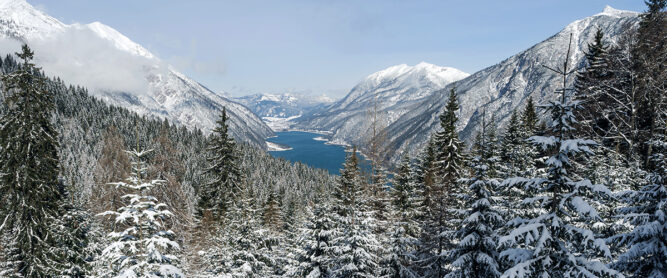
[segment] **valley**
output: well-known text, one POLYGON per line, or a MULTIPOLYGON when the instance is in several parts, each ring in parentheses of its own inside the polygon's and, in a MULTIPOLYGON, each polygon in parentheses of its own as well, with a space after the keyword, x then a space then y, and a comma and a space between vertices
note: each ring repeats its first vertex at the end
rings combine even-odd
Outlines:
POLYGON ((462 1, 140 1, 0 0, 0 277, 124 278, 155 277, 186 278, 539 278, 554 277, 621 278, 663 277, 667 272, 667 124, 667 0, 648 0, 638 3, 607 0, 630 10, 617 9, 592 1, 495 1, 481 4, 462 1))

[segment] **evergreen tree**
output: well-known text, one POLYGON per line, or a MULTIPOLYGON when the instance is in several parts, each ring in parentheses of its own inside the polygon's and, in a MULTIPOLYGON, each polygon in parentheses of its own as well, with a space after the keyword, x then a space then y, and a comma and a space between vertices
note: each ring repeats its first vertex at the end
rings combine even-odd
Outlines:
POLYGON ((601 142, 603 146, 617 149, 629 158, 633 160, 636 153, 639 95, 634 85, 636 77, 631 68, 630 55, 623 47, 622 39, 620 45, 612 48, 605 42, 603 32, 598 29, 593 42, 588 44, 588 50, 585 54, 585 69, 577 72, 574 87, 577 92, 577 99, 581 100, 582 109, 577 110, 576 115, 579 125, 577 133, 581 135, 593 134, 595 139, 601 142))
POLYGON ((630 277, 648 277, 655 278, 667 276, 667 221, 665 217, 667 210, 667 187, 665 183, 667 179, 667 141, 661 138, 657 138, 653 142, 655 151, 652 157, 652 167, 648 184, 637 190, 627 191, 620 197, 629 204, 618 209, 618 215, 627 223, 634 227, 633 231, 612 236, 609 241, 624 247, 624 251, 613 265, 615 269, 625 273, 630 277))
POLYGON ((94 235, 93 220, 91 215, 85 210, 71 201, 64 203, 63 211, 65 212, 62 216, 60 223, 56 228, 54 235, 54 239, 58 244, 56 253, 63 264, 59 273, 60 277, 75 277, 79 278, 86 277, 92 272, 90 261, 96 256, 99 251, 93 240, 97 239, 94 235))
POLYGON ((272 274, 274 262, 270 252, 266 249, 268 230, 261 228, 261 214, 255 205, 256 201, 253 194, 248 187, 240 193, 242 193, 229 212, 224 228, 220 229, 219 233, 216 239, 217 244, 208 251, 206 255, 207 263, 207 272, 217 275, 236 277, 266 277, 272 274))
POLYGON ((536 134, 539 129, 540 131, 538 124, 539 120, 532 96, 529 96, 526 102, 525 108, 521 116, 521 121, 523 125, 524 129, 528 136, 531 136, 536 134))
POLYGON ((277 267, 283 276, 290 276, 289 272, 300 264, 299 259, 302 256, 303 252, 302 246, 304 245, 305 238, 302 234, 302 229, 304 229, 309 217, 312 217, 312 209, 309 205, 301 209, 295 200, 290 200, 283 204, 281 211, 282 227, 282 232, 280 236, 280 245, 275 250, 275 256, 277 263, 277 267))
POLYGON ((450 278, 457 277, 500 277, 501 271, 498 261, 497 244, 499 238, 495 230, 503 224, 503 219, 500 212, 496 210, 496 201, 495 190, 499 184, 498 179, 494 178, 491 172, 498 160, 494 154, 494 129, 487 130, 484 122, 476 144, 476 153, 472 160, 472 167, 476 173, 472 178, 463 180, 469 185, 467 192, 461 196, 466 202, 465 208, 456 211, 462 217, 461 227, 454 233, 457 244, 450 254, 453 270, 444 277, 450 278))
POLYGON ((501 256, 504 260, 511 262, 512 267, 504 272, 503 277, 623 277, 619 273, 607 267, 600 259, 610 259, 611 253, 604 241, 596 236, 589 228, 601 218, 589 201, 597 201, 612 194, 604 185, 593 185, 588 179, 576 180, 572 172, 572 160, 577 156, 584 156, 592 154, 590 148, 596 145, 595 141, 573 137, 576 120, 573 114, 575 110, 580 108, 579 102, 573 99, 571 90, 567 88, 568 64, 570 49, 562 68, 555 71, 563 77, 563 87, 557 91, 560 98, 545 105, 545 110, 551 113, 551 130, 554 136, 533 136, 529 140, 543 150, 552 154, 546 163, 549 168, 547 177, 534 179, 518 178, 507 179, 504 183, 520 183, 534 194, 525 198, 521 203, 531 209, 524 219, 517 220, 517 227, 499 240, 502 249, 501 256))
POLYGON ((219 219, 226 213, 239 193, 240 172, 238 164, 238 159, 235 148, 235 143, 233 139, 229 134, 227 122, 228 118, 224 107, 221 116, 217 123, 217 125, 209 139, 207 150, 209 155, 207 157, 208 167, 205 172, 210 176, 210 181, 201 188, 199 193, 198 212, 199 217, 206 217, 207 214, 214 218, 219 219))
POLYGON ((459 108, 456 92, 452 88, 445 110, 440 116, 441 129, 435 135, 436 158, 434 162, 435 182, 430 189, 428 199, 430 204, 429 213, 424 222, 420 251, 421 263, 425 275, 430 276, 443 277, 447 270, 447 251, 452 248, 451 238, 455 228, 458 224, 451 210, 460 207, 460 202, 455 195, 460 192, 458 181, 461 178, 464 166, 464 159, 462 154, 463 144, 460 140, 456 128, 457 117, 456 113, 459 108))
MULTIPOLYGON (((485 116, 483 116, 482 125, 482 131, 477 133, 472 149, 478 153, 476 154, 482 156, 479 161, 484 161, 488 168, 485 173, 489 177, 496 178, 500 175, 506 175, 503 173, 499 173, 499 167, 497 165, 500 160, 500 152, 498 148, 499 143, 496 135, 497 131, 497 127, 493 116, 490 121, 486 122, 485 116)), ((473 170, 476 167, 472 166, 473 170)))
POLYGON ((416 184, 422 196, 422 201, 421 208, 422 212, 420 215, 420 223, 422 218, 430 214, 428 210, 432 207, 431 199, 432 195, 431 193, 435 179, 434 168, 436 156, 436 150, 434 137, 432 136, 419 157, 417 163, 415 174, 416 184))
POLYGON ((446 186, 451 186, 460 178, 464 160, 462 154, 463 143, 461 141, 456 130, 456 125, 458 118, 456 114, 459 109, 459 106, 455 89, 451 89, 448 101, 445 110, 440 116, 440 124, 441 130, 435 134, 436 158, 434 163, 438 182, 446 186))
POLYGON ((529 137, 523 125, 520 120, 517 112, 513 111, 510 117, 509 123, 502 138, 502 147, 500 150, 500 158, 501 162, 499 168, 501 168, 504 177, 529 176, 534 176, 536 171, 534 162, 533 162, 535 155, 534 149, 525 141, 529 137))
POLYGON ((636 74, 637 89, 640 93, 638 109, 638 143, 641 149, 640 151, 645 167, 649 166, 653 151, 651 142, 656 134, 664 133, 667 116, 667 101, 664 93, 667 89, 667 71, 664 67, 667 63, 667 16, 665 12, 667 5, 667 0, 646 0, 648 10, 640 16, 640 22, 636 37, 636 43, 632 47, 631 51, 633 58, 633 69, 636 74))
MULTIPOLYGON (((379 246, 389 246, 390 242, 390 236, 387 232, 390 230, 391 206, 391 200, 389 194, 389 188, 385 168, 378 164, 374 168, 373 174, 371 179, 371 183, 366 186, 364 194, 368 201, 369 208, 372 218, 373 223, 366 223, 370 226, 374 227, 373 232, 375 238, 378 242, 379 246)), ((377 248, 374 255, 378 258, 378 267, 376 270, 376 276, 386 276, 389 271, 389 254, 387 248, 377 248)))
POLYGON ((268 228, 275 232, 280 231, 282 227, 281 218, 280 204, 278 203, 278 199, 274 190, 270 190, 267 201, 264 203, 263 212, 263 225, 268 228))
POLYGON ((416 250, 421 231, 417 220, 420 216, 421 194, 418 189, 414 179, 414 174, 410 164, 410 160, 409 156, 405 156, 396 174, 393 178, 393 187, 391 191, 393 212, 394 215, 392 224, 391 241, 388 245, 390 250, 389 267, 388 277, 419 277, 416 254, 416 250))
POLYGON ((8 260, 14 262, 12 271, 24 277, 44 277, 58 272, 61 265, 55 252, 57 243, 53 239, 56 228, 60 225, 61 207, 63 197, 58 180, 59 168, 57 133, 51 122, 54 107, 53 94, 45 89, 45 78, 41 77, 40 69, 32 63, 34 52, 24 43, 21 53, 16 55, 23 60, 18 70, 2 76, 5 112, 0 120, 0 201, 0 229, 8 238, 8 260))
POLYGON ((333 258, 331 255, 332 244, 334 236, 337 236, 335 229, 335 220, 333 217, 330 204, 327 200, 319 199, 315 204, 310 217, 308 217, 302 230, 302 247, 297 257, 298 263, 295 267, 287 271, 286 277, 297 277, 320 278, 329 277, 329 268, 333 262, 333 258))
POLYGON ((358 166, 358 160, 356 154, 356 147, 347 156, 339 181, 339 186, 334 192, 336 199, 337 222, 338 234, 332 241, 331 253, 335 257, 331 271, 331 277, 376 277, 379 259, 375 255, 379 247, 375 234, 375 220, 369 203, 369 199, 363 189, 358 166))
POLYGON ((108 233, 112 242, 103 251, 103 260, 109 263, 110 268, 104 277, 186 277, 178 266, 179 260, 175 254, 180 248, 179 244, 173 240, 175 234, 170 230, 166 230, 165 223, 173 214, 167 209, 165 204, 159 203, 155 197, 147 195, 147 191, 156 186, 160 186, 164 182, 160 180, 147 181, 145 177, 148 167, 145 161, 149 151, 134 150, 136 151, 128 151, 133 160, 133 172, 126 182, 119 182, 111 184, 135 192, 123 196, 129 203, 115 211, 108 211, 100 214, 100 216, 112 216, 121 231, 108 233))

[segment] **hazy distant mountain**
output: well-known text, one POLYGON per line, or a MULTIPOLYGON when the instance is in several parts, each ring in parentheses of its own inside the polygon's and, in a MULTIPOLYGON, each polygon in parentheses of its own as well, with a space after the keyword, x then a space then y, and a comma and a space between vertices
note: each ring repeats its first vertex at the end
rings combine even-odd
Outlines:
POLYGON ((19 41, 28 43, 36 52, 36 60, 48 75, 59 76, 69 83, 81 85, 89 88, 90 92, 108 103, 128 108, 141 114, 167 118, 172 122, 209 131, 214 127, 220 110, 225 106, 230 116, 230 130, 235 138, 264 146, 264 139, 272 135, 271 129, 246 107, 210 90, 176 70, 142 47, 110 27, 98 22, 87 24, 65 24, 36 9, 24 0, 0 0, 0 53, 4 55, 15 52, 19 49, 19 41))
POLYGON ((352 89, 349 94, 342 99, 320 110, 316 110, 295 120, 297 128, 308 129, 314 129, 332 132, 331 138, 333 142, 340 143, 361 144, 366 141, 366 136, 369 125, 369 111, 377 102, 379 114, 384 122, 388 124, 394 121, 404 114, 408 112, 407 107, 422 100, 433 92, 442 88, 448 84, 470 75, 455 68, 443 67, 423 62, 413 66, 409 66, 404 64, 390 67, 381 71, 371 74, 352 89))
POLYGON ((238 102, 243 104, 253 111, 256 114, 261 117, 276 117, 285 118, 299 116, 314 109, 317 109, 333 102, 334 100, 326 96, 309 96, 297 94, 286 93, 282 94, 256 94, 233 98, 238 102))
POLYGON ((299 94, 285 93, 283 94, 256 94, 239 97, 234 99, 246 106, 259 116, 275 131, 285 130, 290 128, 293 124, 293 121, 303 115, 324 108, 335 100, 324 95, 318 96, 312 96, 299 94))

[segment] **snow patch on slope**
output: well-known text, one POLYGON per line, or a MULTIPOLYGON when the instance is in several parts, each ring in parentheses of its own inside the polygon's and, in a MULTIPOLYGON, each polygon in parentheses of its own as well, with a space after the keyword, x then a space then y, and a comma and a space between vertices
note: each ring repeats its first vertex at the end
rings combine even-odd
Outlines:
POLYGON ((154 58, 154 55, 147 50, 141 46, 135 43, 128 38, 112 28, 99 22, 95 22, 85 25, 85 26, 90 29, 101 37, 114 43, 115 47, 119 49, 130 53, 148 58, 154 58))

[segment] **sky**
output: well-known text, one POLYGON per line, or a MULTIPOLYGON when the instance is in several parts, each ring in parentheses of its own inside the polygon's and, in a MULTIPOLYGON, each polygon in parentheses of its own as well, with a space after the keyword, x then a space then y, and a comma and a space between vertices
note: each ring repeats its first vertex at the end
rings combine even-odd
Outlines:
POLYGON ((179 1, 161 0, 126 0, 104 1, 74 0, 27 0, 30 4, 65 23, 87 23, 98 21, 112 27, 212 90, 237 96, 254 93, 281 93, 288 92, 341 97, 367 75, 393 65, 402 64, 414 65, 423 61, 442 66, 452 67, 472 73, 499 62, 551 36, 573 21, 601 12, 606 5, 625 10, 644 11, 645 7, 642 0, 605 1, 599 0, 521 0, 485 1, 443 0, 435 1, 407 0, 403 1, 387 0, 309 0, 254 1, 200 0, 179 1))

